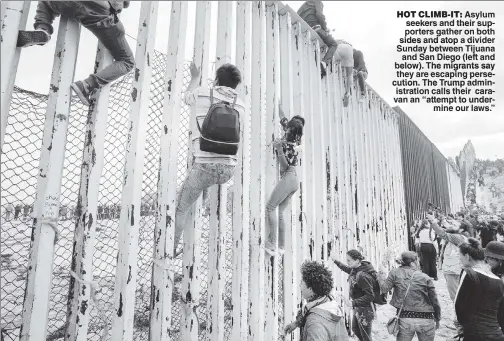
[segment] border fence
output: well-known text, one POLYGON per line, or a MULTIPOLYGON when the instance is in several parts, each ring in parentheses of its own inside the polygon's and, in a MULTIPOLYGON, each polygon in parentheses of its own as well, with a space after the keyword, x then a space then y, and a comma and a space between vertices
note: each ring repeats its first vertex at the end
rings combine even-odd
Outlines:
MULTIPOLYGON (((90 108, 84 108, 69 92, 75 69, 80 29, 78 23, 62 18, 59 27, 49 95, 40 95, 13 86, 20 52, 15 46, 17 31, 25 26, 29 2, 2 1, 2 252, 1 323, 2 337, 7 340, 192 340, 280 340, 284 324, 293 320, 303 301, 298 288, 301 264, 308 259, 327 262, 335 276, 335 291, 348 295, 346 281, 330 260, 334 257, 342 258, 348 249, 359 248, 372 263, 390 263, 393 254, 407 247, 408 233, 407 222, 415 204, 409 202, 408 184, 414 176, 404 170, 405 162, 399 116, 369 85, 362 99, 354 87, 348 108, 342 105, 345 78, 338 63, 329 64, 326 77, 321 78, 320 59, 325 46, 316 33, 288 7, 277 1, 218 1, 217 36, 210 37, 211 1, 197 1, 194 36, 187 36, 188 2, 172 0, 166 55, 153 50, 159 2, 145 0, 141 5, 134 72, 94 94, 90 108), (191 166, 190 131, 195 128, 194 118, 181 98, 190 78, 184 52, 187 39, 194 39, 193 62, 208 76, 212 64, 234 63, 242 72, 242 84, 236 89, 246 105, 239 160, 232 182, 211 188, 194 206, 184 237, 184 254, 172 259, 176 193, 191 166), (299 188, 288 207, 285 256, 271 257, 264 253, 265 204, 279 176, 271 141, 280 136, 278 106, 280 101, 288 118, 299 113, 307 119, 299 169, 299 188), (210 50, 210 39, 216 39, 215 61, 210 50), (6 212, 8 204, 14 207, 12 214, 6 212)), ((443 157, 437 152, 435 177, 445 179, 436 188, 436 195, 451 202, 456 191, 446 189, 458 179, 441 167, 443 157)), ((108 53, 99 43, 95 63, 98 70, 112 61, 108 53)), ((203 76, 199 85, 207 86, 207 79, 203 76)))

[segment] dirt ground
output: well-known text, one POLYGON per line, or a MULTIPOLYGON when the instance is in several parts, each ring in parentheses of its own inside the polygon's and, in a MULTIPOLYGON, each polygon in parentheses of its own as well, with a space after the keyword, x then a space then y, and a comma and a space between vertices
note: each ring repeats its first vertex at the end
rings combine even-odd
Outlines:
MULTIPOLYGON (((442 319, 440 324, 440 328, 436 332, 436 336, 435 341, 445 341, 449 340, 457 334, 453 326, 453 322, 455 315, 453 304, 449 296, 445 280, 441 270, 439 272, 439 280, 435 282, 438 298, 441 306, 442 314, 442 319)), ((388 334, 386 327, 387 321, 395 314, 395 308, 389 305, 378 307, 378 318, 374 321, 373 328, 373 341, 395 341, 394 337, 388 334)), ((353 338, 352 341, 357 341, 357 338, 353 338)), ((419 340, 416 336, 413 340, 419 340)))

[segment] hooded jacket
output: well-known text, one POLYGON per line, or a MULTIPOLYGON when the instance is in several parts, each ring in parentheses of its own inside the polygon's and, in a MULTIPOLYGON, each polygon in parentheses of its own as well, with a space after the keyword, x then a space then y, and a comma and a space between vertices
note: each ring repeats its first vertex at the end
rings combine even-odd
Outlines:
POLYGON ((311 28, 319 24, 324 31, 328 30, 324 14, 323 13, 323 3, 319 0, 308 0, 298 9, 297 13, 311 28))
POLYGON ((301 331, 301 341, 331 341, 335 340, 340 341, 348 341, 349 339, 342 314, 336 301, 331 300, 313 307, 306 314, 306 321, 301 331))
POLYGON ((372 264, 367 261, 362 261, 360 266, 353 269, 336 260, 335 264, 343 271, 349 274, 348 280, 350 287, 350 297, 352 300, 353 307, 370 307, 374 299, 374 286, 377 281, 377 273, 372 264))

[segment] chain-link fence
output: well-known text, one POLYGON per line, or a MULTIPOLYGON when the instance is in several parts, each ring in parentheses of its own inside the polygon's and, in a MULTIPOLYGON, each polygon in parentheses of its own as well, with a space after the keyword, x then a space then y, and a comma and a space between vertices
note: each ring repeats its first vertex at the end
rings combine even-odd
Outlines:
MULTIPOLYGON (((2 175, 1 188, 1 311, 1 326, 2 340, 18 340, 29 254, 32 221, 30 217, 35 199, 40 152, 48 96, 27 91, 16 87, 12 98, 1 162, 2 175)), ((104 166, 100 185, 97 230, 93 261, 94 280, 99 288, 97 297, 107 317, 107 321, 102 320, 94 305, 90 313, 89 340, 98 340, 107 323, 110 327, 113 309, 119 217, 126 142, 128 132, 129 98, 132 75, 130 74, 112 85, 110 94, 107 131, 104 147, 104 166)), ((145 159, 139 242, 135 319, 135 340, 148 340, 153 241, 155 222, 155 207, 159 162, 160 139, 164 92, 165 56, 156 51, 153 65, 145 159)), ((74 97, 71 104, 62 187, 60 216, 58 228, 61 234, 55 248, 48 328, 48 341, 64 338, 72 252, 73 232, 75 224, 74 212, 77 202, 87 109, 74 97)), ((231 322, 232 233, 232 181, 228 197, 226 239, 226 255, 225 316, 226 338, 230 338, 231 322)), ((200 321, 205 321, 207 293, 208 253, 208 214, 204 214, 204 226, 201 237, 201 296, 198 310, 200 321)), ((189 109, 183 105, 179 135, 180 149, 178 157, 178 187, 183 183, 187 170, 187 141, 189 125, 189 109)), ((175 287, 173 293, 172 324, 176 339, 180 320, 180 285, 182 278, 182 255, 175 262, 175 287)), ((189 81, 189 62, 184 67, 184 90, 189 81)), ((204 337, 205 324, 200 324, 200 340, 204 337)))

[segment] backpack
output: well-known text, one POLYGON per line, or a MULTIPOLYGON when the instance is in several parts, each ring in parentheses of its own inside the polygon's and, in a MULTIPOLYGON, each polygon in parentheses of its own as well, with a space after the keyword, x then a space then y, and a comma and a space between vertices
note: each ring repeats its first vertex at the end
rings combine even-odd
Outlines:
POLYGON ((388 293, 383 293, 382 295, 376 272, 372 272, 373 282, 373 286, 374 298, 373 302, 378 305, 383 305, 387 304, 387 299, 388 293))
POLYGON ((237 155, 240 140, 240 120, 238 111, 234 107, 236 103, 237 95, 232 104, 225 101, 213 104, 213 89, 210 89, 210 95, 211 105, 201 127, 198 122, 198 128, 201 134, 200 143, 200 151, 210 152, 223 155, 237 155))

